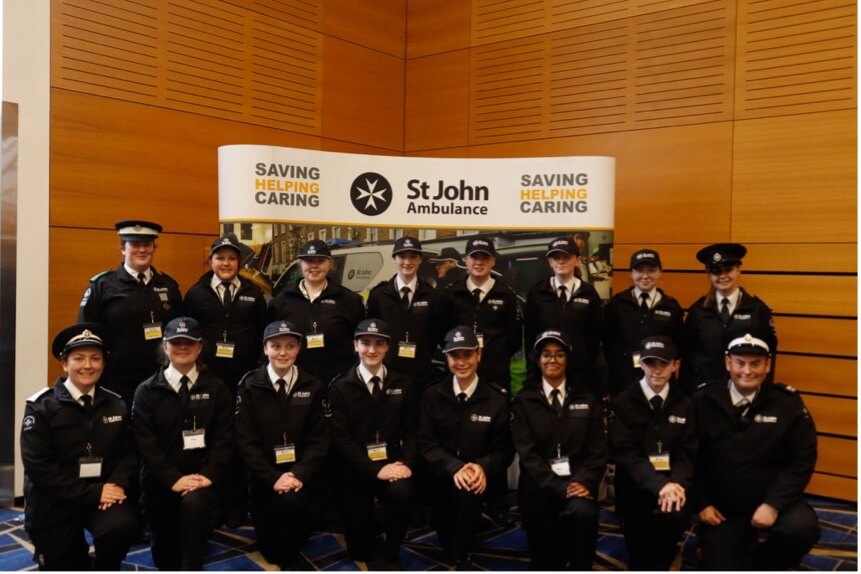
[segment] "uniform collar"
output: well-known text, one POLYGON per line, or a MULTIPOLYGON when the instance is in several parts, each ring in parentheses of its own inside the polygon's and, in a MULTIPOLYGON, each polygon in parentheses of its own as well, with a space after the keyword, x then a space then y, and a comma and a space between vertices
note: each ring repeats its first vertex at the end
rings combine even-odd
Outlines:
POLYGON ((751 404, 753 403, 759 394, 761 387, 756 390, 753 394, 749 396, 745 396, 740 393, 736 388, 731 379, 730 378, 728 385, 730 400, 731 404, 734 406, 738 405, 739 402, 746 399, 751 404))
POLYGON ((409 287, 411 293, 415 293, 417 289, 418 283, 418 276, 416 275, 410 283, 404 283, 401 278, 397 273, 395 276, 395 287, 398 294, 404 286, 409 287))
POLYGON ((574 275, 569 281, 564 283, 560 283, 556 277, 552 276, 550 279, 551 288, 553 289, 554 293, 558 292, 559 287, 563 284, 566 288, 566 297, 570 300, 571 296, 579 289, 581 281, 574 275))
MULTIPOLYGON (((73 400, 80 404, 84 404, 80 400, 84 393, 82 393, 68 378, 64 380, 63 385, 73 400)), ((92 401, 95 399, 95 392, 96 386, 94 385, 86 394, 90 396, 92 401)))
POLYGON ((492 276, 487 279, 483 285, 479 287, 472 281, 471 277, 467 277, 466 282, 466 287, 469 292, 473 293, 475 289, 479 289, 482 293, 481 295, 482 301, 495 285, 495 280, 492 276))
MULTIPOLYGON (((551 394, 554 389, 543 377, 542 380, 542 390, 549 403, 552 399, 551 394)), ((559 390, 559 396, 560 404, 564 404, 567 397, 567 383, 563 381, 564 382, 557 387, 554 387, 559 390)))
MULTIPOLYGON (((124 264, 123 263, 123 267, 130 277, 136 280, 138 279, 138 274, 141 273, 124 264)), ((153 275, 153 270, 152 265, 146 269, 143 273, 145 277, 145 283, 149 284, 152 279, 153 275)))
MULTIPOLYGON (((183 375, 170 364, 164 371, 164 377, 169 386, 176 392, 179 392, 181 385, 180 381, 183 375)), ((194 366, 186 376, 189 378, 189 390, 196 384, 199 374, 196 366, 194 366)))
POLYGON ((457 379, 453 374, 452 379, 452 387, 454 396, 457 397, 461 392, 466 393, 468 401, 472 397, 476 390, 478 386, 478 376, 476 375, 472 381, 466 389, 462 390, 460 386, 457 381, 457 379))
MULTIPOLYGON (((658 288, 656 287, 648 292, 648 304, 650 308, 657 304, 661 299, 661 294, 658 288)), ((633 297, 639 306, 642 300, 640 295, 645 292, 635 286, 633 288, 633 297)))
MULTIPOLYGON (((289 395, 293 387, 298 376, 298 369, 295 364, 291 366, 289 371, 283 379, 285 382, 285 392, 289 395)), ((278 392, 278 388, 277 381, 282 378, 274 370, 270 361, 266 366, 266 372, 272 385, 276 392, 278 392)))
MULTIPOLYGON (((218 288, 222 285, 222 281, 218 277, 213 271, 210 281, 210 285, 217 294, 220 294, 218 288)), ((239 291, 240 283, 239 277, 238 275, 229 283, 234 287, 233 292, 239 291)))
POLYGON ((655 393, 652 389, 647 383, 645 377, 642 377, 639 382, 640 387, 648 403, 654 396, 660 396, 665 404, 670 392, 670 385, 669 383, 664 386, 660 393, 655 393))

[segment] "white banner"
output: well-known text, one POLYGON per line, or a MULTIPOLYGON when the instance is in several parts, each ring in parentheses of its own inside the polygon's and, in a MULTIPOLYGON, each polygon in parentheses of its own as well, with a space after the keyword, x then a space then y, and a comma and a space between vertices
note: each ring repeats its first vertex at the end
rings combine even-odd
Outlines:
POLYGON ((527 230, 572 229, 611 230, 614 224, 615 157, 591 156, 467 159, 397 157, 341 153, 258 145, 231 145, 219 147, 219 219, 223 222, 276 222, 319 223, 382 227, 527 230))

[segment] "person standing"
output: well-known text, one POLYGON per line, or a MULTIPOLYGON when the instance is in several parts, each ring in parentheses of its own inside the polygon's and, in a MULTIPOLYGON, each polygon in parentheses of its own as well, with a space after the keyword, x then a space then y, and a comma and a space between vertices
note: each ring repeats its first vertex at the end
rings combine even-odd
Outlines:
POLYGON ((441 375, 432 362, 437 343, 442 337, 441 327, 442 321, 439 315, 439 292, 418 277, 423 252, 420 240, 410 237, 403 237, 396 240, 391 254, 398 273, 387 281, 381 282, 370 291, 367 303, 367 315, 384 321, 390 332, 391 338, 386 358, 386 365, 405 374, 409 379, 421 388, 425 388, 439 379, 441 375))
POLYGON ((541 375, 541 384, 527 387, 517 395, 513 405, 512 433, 520 464, 518 499, 528 543, 532 570, 591 570, 598 536, 599 505, 597 501, 598 487, 604 475, 607 458, 607 443, 603 420, 603 410, 594 396, 566 378, 566 364, 572 350, 566 336, 559 330, 548 330, 539 334, 534 345, 536 359, 541 375))
POLYGON ((60 377, 53 386, 41 390, 27 400, 20 438, 21 454, 24 468, 25 528, 35 548, 34 554, 40 570, 118 570, 136 536, 138 526, 136 504, 127 495, 130 482, 137 469, 137 459, 130 429, 127 406, 119 395, 100 386, 108 347, 108 334, 103 326, 93 323, 82 323, 65 328, 56 335, 52 344, 52 353, 62 364, 66 377, 60 377), (89 548, 84 536, 85 529, 91 533, 95 550, 95 560, 90 562, 89 548))
POLYGON ((690 394, 699 388, 724 380, 725 376, 723 341, 728 330, 762 331, 771 351, 771 366, 767 381, 774 381, 775 357, 778 341, 770 308, 759 298, 750 294, 740 286, 742 260, 748 250, 743 245, 736 243, 721 243, 709 245, 698 251, 697 258, 707 269, 711 283, 708 293, 691 305, 684 324, 681 381, 684 389, 690 394))
POLYGON ((674 379, 679 367, 677 348, 671 338, 657 335, 644 338, 638 349, 643 376, 637 384, 630 385, 615 397, 611 406, 608 433, 611 459, 616 463, 615 478, 616 511, 621 520, 623 533, 627 544, 630 570, 668 571, 678 553, 678 542, 689 521, 685 503, 693 476, 690 453, 686 457, 684 434, 688 404, 687 396, 674 379))
MULTIPOLYGON (((571 340, 571 355, 568 365, 567 378, 583 385, 598 397, 603 395, 595 368, 596 361, 600 347, 602 324, 602 300, 593 286, 577 277, 576 271, 580 260, 580 252, 576 243, 569 237, 558 237, 549 243, 546 252, 547 261, 553 273, 551 277, 540 281, 528 291, 524 308, 524 335, 527 342, 534 341, 541 332, 550 329, 565 332, 571 340)), ((528 383, 540 383, 538 364, 533 355, 527 362, 528 383)))
POLYGON ((633 286, 613 296, 604 309, 603 348, 608 368, 608 385, 611 395, 615 396, 640 379, 643 371, 640 367, 641 358, 637 353, 644 338, 652 336, 666 336, 673 340, 675 346, 681 345, 684 311, 678 302, 658 287, 662 272, 661 260, 658 252, 651 249, 642 249, 632 254, 630 261, 631 275, 633 286))
POLYGON ((446 333, 443 351, 452 376, 425 390, 422 396, 419 433, 419 451, 431 474, 432 523, 437 531, 442 547, 458 569, 469 569, 483 503, 488 491, 488 485, 502 478, 513 457, 507 392, 491 380, 478 376, 477 371, 483 354, 476 334, 465 324, 446 333))
POLYGON ((724 362, 729 378, 700 390, 692 399, 687 424, 696 442, 696 463, 691 503, 700 520, 699 532, 704 570, 784 570, 794 567, 821 536, 817 517, 803 495, 813 472, 817 456, 817 438, 814 423, 801 398, 793 388, 779 383, 765 383, 771 367, 771 349, 766 339, 771 331, 764 329, 751 332, 727 333, 724 362))
POLYGON ((354 559, 368 563, 371 569, 400 570, 399 550, 408 526, 414 492, 413 476, 417 453, 416 439, 419 395, 416 386, 408 377, 384 364, 391 338, 387 323, 372 317, 361 322, 355 333, 354 343, 359 363, 334 380, 329 390, 332 414, 330 418, 339 487, 347 550, 354 559), (374 519, 375 497, 382 506, 385 541, 381 546, 374 519))
POLYGON ((327 277, 332 267, 331 251, 326 243, 320 240, 312 240, 302 246, 298 255, 304 278, 295 286, 282 291, 269 301, 269 321, 291 321, 305 336, 305 342, 297 364, 326 385, 336 376, 350 367, 354 359, 352 338, 355 328, 364 317, 364 305, 361 296, 342 286, 329 281, 327 277))
POLYGON ((145 514, 151 525, 151 547, 154 564, 161 570, 202 570, 207 540, 221 509, 222 485, 233 451, 233 402, 231 392, 220 380, 201 371, 199 361, 203 346, 200 326, 192 317, 177 317, 165 326, 163 347, 167 365, 138 386, 132 409, 132 427, 142 463, 141 474, 142 500, 145 514))
POLYGON ((444 247, 441 251, 438 256, 429 258, 429 261, 435 265, 436 277, 436 288, 442 289, 453 283, 466 279, 467 273, 464 268, 462 257, 454 247, 444 247))
POLYGON ((103 378, 103 386, 118 393, 127 405, 131 405, 135 390, 139 384, 160 368, 159 352, 166 323, 181 314, 182 297, 177 283, 169 276, 156 270, 152 265, 158 235, 163 227, 157 223, 140 220, 124 220, 116 223, 123 261, 116 270, 105 271, 92 277, 79 306, 77 322, 97 322, 108 328, 112 334, 112 353, 103 378))
POLYGON ((248 373, 238 387, 235 421, 237 447, 248 470, 251 489, 251 515, 261 552, 266 560, 286 570, 296 567, 306 569, 300 562, 300 552, 310 532, 314 483, 330 448, 331 435, 323 413, 324 388, 320 381, 295 365, 306 337, 289 321, 274 321, 266 326, 263 336, 263 350, 268 360, 266 364, 248 373))
POLYGON ((466 279, 451 284, 446 288, 442 301, 440 315, 446 322, 446 328, 450 329, 457 325, 468 325, 477 338, 481 350, 482 360, 478 365, 478 375, 500 386, 510 393, 511 384, 510 359, 522 346, 522 329, 520 312, 515 292, 504 282, 491 276, 496 260, 496 253, 493 241, 487 237, 477 236, 468 240, 466 246, 466 260, 468 275, 466 279))

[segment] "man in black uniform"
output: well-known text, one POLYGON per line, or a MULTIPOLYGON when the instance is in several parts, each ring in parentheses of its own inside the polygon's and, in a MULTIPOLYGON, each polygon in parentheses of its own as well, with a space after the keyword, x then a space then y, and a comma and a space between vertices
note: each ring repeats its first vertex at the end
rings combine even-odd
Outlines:
POLYGON ((612 403, 609 426, 610 458, 616 463, 615 482, 616 510, 621 520, 629 556, 628 569, 663 571, 669 570, 678 551, 678 541, 688 523, 688 514, 683 512, 693 473, 693 466, 690 452, 685 456, 683 439, 688 403, 687 396, 673 380, 679 366, 677 349, 671 338, 663 336, 650 336, 642 341, 638 351, 644 375, 638 384, 631 385, 615 397, 612 403))
POLYGON ((683 334, 681 384, 690 395, 697 389, 716 382, 723 382, 726 378, 724 359, 726 332, 758 331, 771 350, 771 367, 765 382, 773 382, 778 340, 770 308, 759 298, 749 293, 740 286, 742 260, 747 251, 743 245, 736 243, 721 243, 707 246, 699 250, 696 256, 708 271, 711 284, 708 293, 692 304, 686 317, 683 334))
POLYGON ((116 270, 102 272, 92 278, 83 296, 78 313, 77 322, 97 322, 107 327, 112 333, 112 352, 104 377, 103 385, 119 394, 130 407, 136 387, 159 368, 159 348, 162 341, 163 329, 167 322, 180 314, 182 297, 177 284, 171 277, 156 270, 152 265, 158 235, 163 227, 156 223, 139 220, 118 221, 115 226, 118 231, 123 261, 116 270))
POLYGON ((142 502, 152 530, 151 550, 155 565, 162 570, 202 570, 207 540, 220 510, 223 480, 233 453, 233 396, 220 380, 201 371, 199 360, 202 349, 202 334, 198 322, 190 317, 178 317, 167 323, 164 333, 164 351, 168 361, 167 368, 158 371, 138 387, 132 409, 132 427, 142 462, 141 474, 142 502))
POLYGON ((345 535, 348 551, 355 560, 368 562, 371 569, 401 570, 398 555, 408 525, 414 488, 413 474, 417 453, 416 439, 419 395, 415 386, 405 375, 383 365, 391 339, 387 325, 382 320, 371 318, 361 322, 357 328, 354 341, 359 363, 336 379, 329 388, 332 414, 330 421, 341 493, 345 535), (375 497, 380 501, 384 517, 385 546, 380 556, 374 508, 375 497))
POLYGON ((442 338, 441 326, 443 322, 438 309, 440 293, 417 276, 422 256, 422 246, 417 238, 403 237, 396 240, 391 253, 398 273, 389 280, 380 283, 370 291, 367 303, 368 316, 381 319, 387 324, 392 338, 386 358, 387 365, 405 374, 422 389, 439 380, 441 375, 431 362, 438 342, 442 338))
POLYGON ((469 239, 466 245, 466 262, 469 275, 466 279, 449 285, 442 298, 440 315, 447 323, 446 328, 450 329, 457 325, 468 325, 478 338, 482 359, 478 367, 478 375, 488 380, 510 392, 510 358, 521 348, 522 336, 520 311, 515 293, 506 283, 492 277, 491 273, 496 261, 496 254, 493 241, 487 237, 478 236, 469 239))
POLYGON ((591 570, 598 534, 599 505, 597 501, 598 487, 604 474, 607 460, 607 443, 603 419, 603 410, 594 395, 566 377, 566 365, 571 348, 566 335, 557 330, 547 330, 537 337, 534 348, 541 378, 540 384, 527 387, 519 393, 513 404, 512 435, 520 459, 519 504, 527 534, 532 570, 591 570))
POLYGON ((673 340, 676 347, 680 346, 684 312, 678 302, 658 287, 662 269, 660 257, 657 251, 650 249, 643 249, 632 254, 630 261, 631 276, 633 283, 631 287, 613 296, 604 310, 604 353, 608 366, 608 385, 613 397, 641 378, 640 358, 637 352, 643 339, 650 336, 666 336, 673 340))
POLYGON ((295 365, 304 339, 303 334, 289 321, 275 321, 266 326, 264 333, 264 351, 269 363, 248 373, 238 387, 235 421, 237 446, 248 469, 251 488, 251 514, 261 551, 265 559, 286 569, 297 567, 308 570, 306 565, 299 564, 301 549, 310 532, 313 485, 329 450, 331 438, 323 413, 324 388, 320 381, 295 365))
POLYGON ((814 469, 817 453, 815 425, 795 389, 778 383, 765 383, 771 364, 770 348, 764 337, 769 331, 762 333, 749 333, 730 339, 726 347, 725 365, 729 375, 729 382, 713 384, 693 396, 687 423, 697 442, 696 468, 691 509, 699 512, 704 569, 711 570, 785 570, 796 565, 818 539, 820 534, 816 515, 802 496, 814 469))
POLYGON ((298 284, 279 293, 269 302, 269 321, 285 320, 293 323, 306 337, 297 364, 325 384, 350 367, 354 360, 352 337, 356 326, 364 317, 365 311, 362 297, 341 285, 329 281, 328 276, 332 263, 331 251, 326 243, 320 240, 312 240, 302 245, 299 255, 304 277, 298 284))
POLYGON ((513 457, 507 392, 491 380, 476 375, 482 355, 477 337, 468 326, 458 326, 445 335, 444 351, 448 366, 453 375, 423 392, 420 415, 419 452, 433 474, 431 487, 433 522, 443 547, 458 569, 471 568, 470 553, 474 545, 483 501, 489 483, 503 476, 513 457))
MULTIPOLYGON (((577 276, 576 272, 580 259, 580 250, 571 237, 558 237, 548 244, 546 258, 554 275, 537 283, 528 293, 524 307, 524 334, 526 342, 535 341, 539 333, 549 329, 564 331, 571 340, 571 352, 567 375, 569 379, 583 385, 599 398, 603 394, 595 368, 596 359, 600 348, 602 321, 602 301, 594 287, 577 276)), ((533 356, 527 362, 528 382, 540 384, 540 374, 533 356)))
POLYGON ((68 377, 58 379, 53 387, 44 388, 27 400, 20 441, 25 477, 25 527, 35 547, 35 557, 41 570, 118 570, 137 533, 137 515, 135 503, 127 498, 126 491, 137 468, 137 460, 129 424, 127 407, 119 396, 97 384, 104 369, 107 335, 102 325, 83 323, 63 329, 53 340, 52 352, 61 362, 68 377), (96 552, 95 561, 90 563, 84 529, 91 531, 96 552))

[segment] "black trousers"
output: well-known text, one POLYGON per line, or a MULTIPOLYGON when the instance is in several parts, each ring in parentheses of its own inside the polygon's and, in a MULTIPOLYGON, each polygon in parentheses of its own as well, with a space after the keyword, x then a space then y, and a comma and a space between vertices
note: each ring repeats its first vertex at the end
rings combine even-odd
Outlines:
POLYGON ((373 484, 354 478, 346 478, 341 481, 342 487, 340 491, 344 532, 348 552, 354 560, 366 562, 374 558, 377 553, 379 540, 375 517, 375 499, 379 501, 382 510, 385 541, 383 548, 385 560, 397 561, 401 543, 406 533, 411 515, 414 492, 413 479, 406 479, 393 482, 377 480, 373 484))
POLYGON ((105 510, 96 509, 81 513, 80 516, 66 524, 43 529, 27 529, 35 548, 35 557, 41 570, 60 571, 97 570, 119 570, 121 564, 137 535, 138 526, 137 507, 127 499, 123 504, 116 504, 105 510), (84 536, 84 528, 92 533, 95 550, 95 560, 91 563, 89 557, 89 549, 84 536))
POLYGON ((776 524, 769 529, 761 531, 750 526, 751 514, 732 518, 717 526, 699 525, 699 534, 703 552, 703 569, 708 570, 786 570, 797 565, 819 539, 820 531, 817 518, 811 507, 802 499, 780 511, 776 524))
POLYGON ((261 553, 267 561, 285 568, 298 557, 311 531, 312 513, 311 496, 307 485, 299 491, 280 494, 257 483, 252 481, 251 496, 251 516, 261 553))
POLYGON ((678 542, 689 522, 689 515, 680 512, 664 513, 656 506, 652 508, 640 507, 620 510, 623 531, 628 551, 628 569, 639 571, 665 571, 669 569, 678 553, 678 542))
POLYGON ((145 512, 150 521, 152 538, 151 547, 154 564, 161 570, 175 570, 198 571, 203 569, 203 561, 209 536, 220 513, 220 503, 223 496, 216 487, 209 487, 190 492, 185 496, 171 492, 159 492, 157 496, 147 496, 145 512))
POLYGON ((473 549, 480 522, 482 506, 486 497, 457 489, 452 478, 434 477, 432 489, 433 503, 431 514, 432 525, 437 532, 441 545, 453 562, 464 560, 473 549))
POLYGON ((564 501, 541 505, 545 510, 538 512, 530 512, 528 502, 520 501, 523 514, 523 524, 526 531, 530 557, 530 570, 570 570, 587 571, 591 570, 597 541, 600 509, 597 500, 583 498, 572 498, 564 501))

